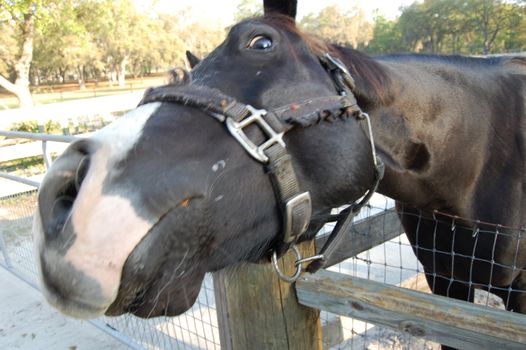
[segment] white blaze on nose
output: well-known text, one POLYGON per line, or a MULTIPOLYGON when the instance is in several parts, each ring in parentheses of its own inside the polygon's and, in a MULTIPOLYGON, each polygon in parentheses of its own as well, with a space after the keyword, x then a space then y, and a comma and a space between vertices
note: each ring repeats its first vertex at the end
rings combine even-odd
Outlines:
MULTIPOLYGON (((123 267, 128 256, 156 222, 158 218, 145 218, 138 215, 129 196, 102 193, 105 181, 117 162, 123 160, 139 139, 145 124, 161 103, 151 103, 138 108, 96 133, 93 137, 94 141, 100 143, 97 151, 91 155, 89 169, 72 208, 71 223, 75 233, 75 241, 66 253, 65 260, 70 263, 77 269, 99 283, 104 297, 108 299, 108 307, 117 295, 123 267)), ((137 189, 129 189, 129 193, 133 193, 137 189)))

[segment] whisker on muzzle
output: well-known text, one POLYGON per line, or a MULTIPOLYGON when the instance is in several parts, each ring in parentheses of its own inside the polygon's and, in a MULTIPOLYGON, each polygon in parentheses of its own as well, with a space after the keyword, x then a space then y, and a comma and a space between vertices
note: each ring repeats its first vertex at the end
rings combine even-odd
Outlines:
POLYGON ((176 275, 178 271, 185 261, 188 255, 190 249, 188 248, 180 262, 172 272, 172 273, 170 277, 166 283, 160 288, 154 300, 154 303, 151 309, 146 318, 150 318, 152 314, 159 302, 161 295, 166 288, 173 282, 174 278, 177 278, 182 276, 185 272, 186 271, 182 271, 179 275, 176 276, 176 275))

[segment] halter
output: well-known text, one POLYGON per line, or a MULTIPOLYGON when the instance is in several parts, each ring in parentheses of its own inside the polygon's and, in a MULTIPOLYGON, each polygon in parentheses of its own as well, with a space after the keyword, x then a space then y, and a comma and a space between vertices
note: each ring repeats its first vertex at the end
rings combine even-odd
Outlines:
MULTIPOLYGON (((332 78, 338 91, 338 95, 310 99, 270 110, 256 109, 249 105, 240 103, 230 96, 224 94, 219 90, 196 85, 169 85, 148 89, 139 105, 155 102, 170 102, 201 109, 225 125, 227 129, 250 156, 263 165, 270 176, 273 187, 282 214, 283 232, 280 242, 272 250, 272 261, 280 278, 292 283, 300 276, 303 263, 310 262, 307 270, 312 273, 323 267, 331 254, 335 251, 355 216, 366 203, 375 191, 384 173, 383 163, 377 158, 369 116, 360 109, 352 92, 355 82, 341 61, 327 54, 319 59, 332 78), (312 207, 310 193, 301 190, 282 136, 297 124, 309 125, 334 116, 340 117, 348 114, 367 122, 367 133, 370 141, 375 171, 374 183, 359 202, 354 203, 337 217, 337 223, 329 238, 318 255, 302 258, 295 244, 307 229, 311 221, 312 207), (296 271, 292 277, 284 275, 278 267, 277 260, 291 248, 296 256, 296 271), (265 141, 258 145, 249 138, 244 130, 251 126, 257 126, 266 137, 265 141)), ((330 216, 325 222, 335 218, 330 216)))

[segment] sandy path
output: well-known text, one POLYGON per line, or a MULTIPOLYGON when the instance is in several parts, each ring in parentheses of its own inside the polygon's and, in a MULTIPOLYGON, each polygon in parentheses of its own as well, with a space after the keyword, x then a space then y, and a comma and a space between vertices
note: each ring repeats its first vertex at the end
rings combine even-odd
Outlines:
POLYGON ((0 266, 0 349, 9 350, 21 349, 26 350, 54 349, 77 350, 88 349, 113 350, 128 349, 128 347, 98 329, 90 323, 67 318, 53 309, 43 300, 43 296, 37 291, 26 283, 22 281, 0 266))

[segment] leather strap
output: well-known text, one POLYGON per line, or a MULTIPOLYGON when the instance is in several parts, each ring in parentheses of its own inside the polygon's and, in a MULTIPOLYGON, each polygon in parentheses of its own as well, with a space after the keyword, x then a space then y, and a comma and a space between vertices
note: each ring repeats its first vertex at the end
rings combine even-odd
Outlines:
POLYGON ((315 98, 284 106, 269 111, 257 110, 250 106, 238 102, 233 98, 216 89, 195 85, 169 85, 147 90, 139 105, 157 101, 171 102, 204 110, 221 122, 226 124, 230 132, 253 158, 264 164, 272 180, 274 190, 282 213, 283 231, 282 239, 273 250, 280 256, 288 250, 307 229, 311 218, 311 205, 309 192, 300 192, 298 181, 284 143, 282 139, 283 135, 295 125, 308 126, 316 124, 325 119, 351 115, 367 122, 367 132, 371 143, 372 155, 375 168, 375 182, 359 203, 354 203, 339 217, 335 228, 317 256, 307 258, 297 262, 300 271, 302 262, 311 262, 307 268, 309 272, 314 272, 325 266, 326 262, 336 249, 351 225, 354 218, 376 190, 384 172, 384 165, 376 155, 372 131, 368 115, 362 112, 352 92, 356 86, 354 80, 343 63, 327 53, 319 59, 330 75, 340 95, 315 98), (256 124, 263 129, 268 139, 261 145, 255 145, 243 131, 246 126, 256 124))
MULTIPOLYGON (((314 273, 325 266, 331 255, 335 252, 349 230, 354 218, 373 195, 384 175, 385 168, 383 162, 378 158, 376 154, 373 135, 369 116, 358 107, 358 111, 356 114, 359 120, 365 120, 367 123, 367 132, 371 146, 373 162, 375 169, 375 177, 373 185, 365 194, 360 202, 351 204, 345 211, 341 213, 336 225, 318 255, 310 259, 306 259, 310 262, 307 268, 307 272, 314 273)), ((355 84, 354 80, 345 66, 339 59, 333 57, 327 53, 319 59, 331 76, 340 95, 346 97, 350 96, 355 97, 352 92, 355 88, 355 84)))
POLYGON ((300 191, 298 181, 292 165, 291 158, 285 148, 278 144, 274 144, 265 152, 269 159, 266 169, 267 173, 270 175, 274 191, 279 203, 283 219, 282 237, 274 248, 278 256, 282 256, 289 249, 290 245, 296 243, 300 236, 306 231, 310 221, 312 209, 309 195, 300 191), (303 196, 309 196, 289 207, 294 198, 303 195, 303 196))
POLYGON ((312 207, 309 193, 300 191, 298 180, 292 165, 291 158, 282 139, 282 135, 291 129, 296 125, 307 126, 315 124, 326 118, 356 115, 361 112, 353 96, 329 96, 314 98, 280 107, 269 111, 257 110, 250 106, 238 102, 233 98, 216 89, 195 85, 168 85, 159 87, 148 89, 138 106, 153 102, 169 102, 200 109, 207 112, 221 122, 226 124, 230 132, 247 151, 253 157, 264 164, 266 170, 270 176, 281 213, 283 225, 282 236, 280 240, 273 249, 281 257, 299 238, 307 229, 310 222, 312 207), (245 127, 256 123, 264 132, 268 138, 264 143, 258 146, 253 143, 243 131, 245 127))
MULTIPOLYGON (((197 85, 166 85, 147 89, 144 94, 138 106, 153 102, 169 102, 200 109, 213 114, 214 117, 222 122, 227 118, 232 118, 235 122, 240 122, 252 113, 246 104, 240 103, 230 96, 223 94, 220 90, 197 85)), ((356 115, 361 112, 354 96, 344 96, 333 95, 313 98, 279 107, 268 111, 264 118, 275 130, 286 132, 295 125, 308 126, 316 124, 330 117, 348 115, 356 115)))

